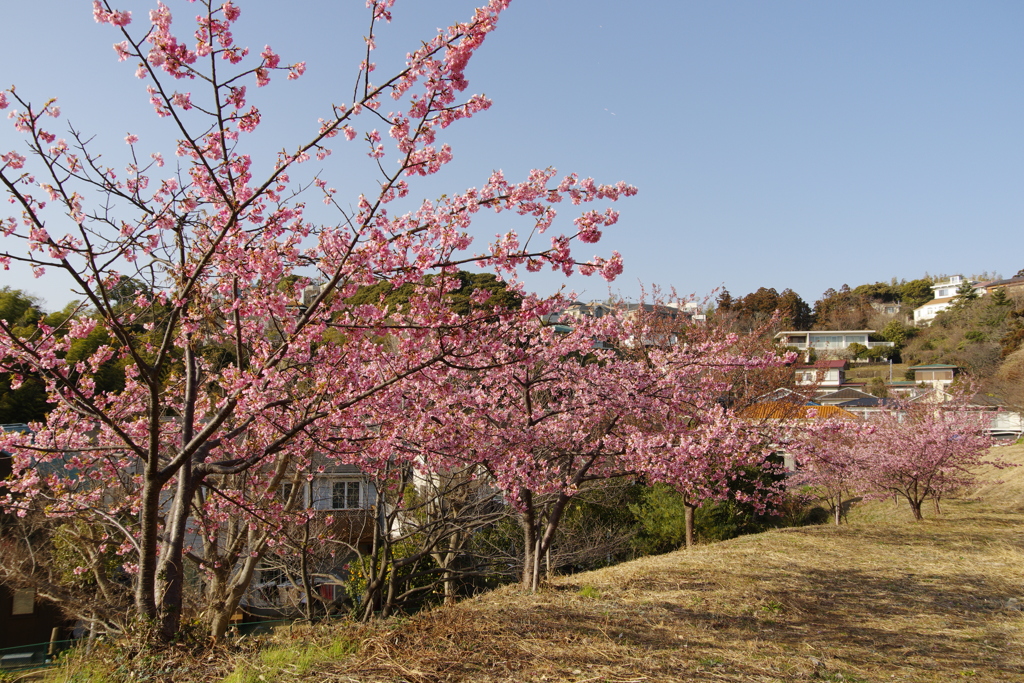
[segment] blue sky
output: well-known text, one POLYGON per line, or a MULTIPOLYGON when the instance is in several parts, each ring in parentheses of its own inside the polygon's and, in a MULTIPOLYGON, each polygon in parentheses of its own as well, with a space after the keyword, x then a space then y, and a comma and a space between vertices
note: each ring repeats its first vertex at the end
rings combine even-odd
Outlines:
MULTIPOLYGON (((484 92, 495 101, 492 109, 451 130, 455 160, 442 174, 414 189, 421 198, 481 185, 495 167, 517 180, 534 167, 552 166, 609 182, 621 179, 639 187, 640 194, 619 204, 623 217, 595 249, 602 254, 618 249, 626 269, 611 289, 630 298, 652 283, 701 296, 722 285, 738 296, 762 286, 795 290, 811 304, 828 287, 934 274, 997 271, 1008 277, 1024 267, 1020 246, 1024 216, 1024 4, 1017 2, 688 2, 661 0, 640 4, 609 0, 514 1, 468 71, 471 92, 484 92)), ((115 61, 112 28, 92 23, 90 1, 36 0, 0 6, 4 48, 0 79, 38 103, 57 95, 65 116, 113 156, 125 153, 124 136, 130 130, 169 155, 132 65, 115 61)), ((348 99, 367 21, 363 0, 244 1, 235 39, 257 49, 269 42, 287 62, 307 60, 307 75, 295 83, 279 83, 249 97, 265 113, 256 158, 297 143, 330 103, 348 99)), ((469 0, 398 0, 393 24, 381 30, 377 58, 383 74, 437 27, 471 16, 469 0)), ((1 282, 41 295, 55 309, 72 297, 57 278, 34 280, 11 270, 1 282)), ((329 170, 340 192, 353 200, 367 187, 364 167, 338 164, 329 170)), ((586 299, 607 297, 610 288, 599 278, 574 278, 567 283, 586 299)), ((566 281, 551 273, 528 278, 530 287, 547 294, 566 281)), ((0 147, 5 151, 22 145, 2 120, 0 147)), ((181 22, 194 13, 193 5, 167 0, 181 22)), ((122 2, 142 22, 151 2, 122 2)), ((485 223, 477 229, 483 240, 503 227, 485 223)))

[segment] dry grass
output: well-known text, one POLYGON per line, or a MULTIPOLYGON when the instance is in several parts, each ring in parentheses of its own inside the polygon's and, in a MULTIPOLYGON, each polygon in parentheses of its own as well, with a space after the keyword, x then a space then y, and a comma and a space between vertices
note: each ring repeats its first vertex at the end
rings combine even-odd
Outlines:
POLYGON ((1004 468, 986 467, 981 471, 979 479, 980 486, 973 494, 987 506, 1024 513, 1024 445, 1012 445, 993 448, 990 452, 991 457, 1002 460, 1014 466, 1004 468))
MULTIPOLYGON (((508 587, 452 607, 372 627, 337 627, 316 637, 358 642, 357 653, 338 661, 325 662, 303 680, 342 681, 608 681, 904 681, 944 683, 955 680, 1024 681, 1024 589, 1024 517, 1021 513, 1024 469, 985 472, 987 503, 967 498, 945 504, 943 514, 914 525, 907 509, 887 503, 854 504, 849 525, 780 530, 562 578, 535 596, 508 587)), ((1007 460, 1024 462, 1024 447, 1013 446, 994 451, 1007 460)))

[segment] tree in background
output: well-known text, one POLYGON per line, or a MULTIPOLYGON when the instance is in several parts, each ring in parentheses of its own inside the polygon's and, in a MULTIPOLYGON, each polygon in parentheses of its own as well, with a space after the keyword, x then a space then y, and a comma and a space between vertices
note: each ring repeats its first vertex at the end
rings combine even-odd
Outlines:
MULTIPOLYGON (((18 213, 0 221, 5 241, 0 266, 17 261, 31 266, 38 277, 57 269, 74 282, 90 312, 26 334, 17 324, 0 320, 0 371, 40 376, 54 406, 31 437, 7 432, 0 447, 14 455, 5 509, 27 514, 43 509, 58 522, 94 524, 104 529, 103 552, 114 552, 132 595, 134 615, 165 639, 174 638, 185 615, 185 563, 200 531, 216 539, 229 519, 271 529, 290 521, 273 502, 286 472, 307 470, 318 448, 343 462, 367 464, 359 444, 371 434, 362 404, 435 364, 478 372, 492 345, 504 346, 522 323, 550 307, 528 296, 514 313, 455 315, 444 297, 459 287, 457 277, 426 279, 472 263, 507 276, 521 266, 614 277, 622 270, 619 257, 577 260, 572 241, 595 243, 618 216, 611 208, 583 210, 570 231, 541 244, 563 199, 575 205, 614 201, 636 190, 542 169, 515 183, 495 171, 480 187, 423 202, 411 200, 411 182, 442 170, 453 154, 439 138, 447 127, 487 109, 489 99, 466 95, 465 68, 509 3, 496 0, 412 49, 403 67, 390 76, 371 72, 376 33, 391 16, 391 0, 371 0, 366 52, 352 100, 327 108, 319 125, 300 141, 283 141, 277 160, 263 167, 245 150, 250 133, 261 124, 261 112, 250 100, 275 77, 301 78, 305 63, 287 63, 268 47, 256 55, 233 43, 232 28, 242 14, 234 2, 199 1, 196 24, 176 33, 169 9, 161 3, 137 32, 130 13, 96 0, 93 18, 118 32, 117 57, 134 63, 156 113, 177 141, 172 149, 157 152, 129 133, 125 168, 107 166, 122 154, 95 151, 93 136, 74 130, 61 139, 49 126, 61 114, 54 99, 35 106, 21 90, 2 90, 0 100, 29 146, 28 156, 14 150, 0 154, 0 181, 18 213), (306 162, 344 151, 357 138, 378 169, 361 193, 345 198, 306 162), (510 229, 487 247, 471 250, 470 222, 480 209, 525 217, 526 235, 510 229), (419 286, 403 311, 348 303, 359 290, 382 281, 419 286), (315 192, 335 214, 325 222, 313 220, 299 194, 315 192), (124 370, 123 388, 105 385, 102 371, 110 363, 124 370), (311 281, 321 285, 309 300, 301 296, 311 281), (165 168, 165 155, 179 159, 177 169, 165 168)), ((249 568, 274 537, 265 533, 235 557, 249 568)), ((222 619, 212 618, 212 635, 218 636, 222 619)), ((392 404, 391 418, 409 408, 392 404)), ((207 581, 211 567, 195 567, 207 581)), ((234 611, 231 598, 220 611, 234 611)))
POLYGON ((747 333, 762 327, 773 319, 776 325, 770 330, 771 334, 780 329, 809 330, 813 321, 811 307, 792 289, 786 289, 780 294, 773 288, 760 287, 757 291, 735 300, 727 290, 722 290, 716 300, 716 315, 720 324, 728 319, 735 330, 747 333))
POLYGON ((984 412, 971 409, 965 393, 961 393, 948 403, 906 402, 895 404, 873 417, 870 423, 852 439, 850 459, 858 465, 865 486, 877 493, 903 498, 909 503, 915 522, 922 519, 922 504, 930 498, 934 500, 937 508, 942 497, 966 488, 975 480, 974 470, 981 464, 1002 465, 999 461, 983 457, 992 442, 985 431, 989 416, 984 412))
POLYGON ((964 307, 973 301, 979 298, 979 295, 970 281, 965 280, 958 288, 955 297, 951 303, 951 307, 956 308, 964 307))
MULTIPOLYGON (((49 408, 45 382, 27 366, 0 373, 0 423, 24 423, 42 419, 49 408)), ((11 329, 23 336, 31 336, 37 333, 37 324, 44 317, 36 298, 20 290, 13 290, 6 286, 0 289, 0 319, 11 329)))
POLYGON ((536 588, 542 564, 576 495, 595 482, 618 479, 661 482, 679 491, 694 507, 703 501, 741 498, 762 511, 779 492, 776 482, 754 482, 747 490, 733 485, 748 468, 766 468, 773 434, 768 426, 735 419, 731 409, 723 405, 734 371, 775 368, 793 359, 758 345, 752 353, 738 338, 714 326, 688 322, 685 316, 671 316, 667 307, 651 306, 578 321, 568 334, 539 324, 532 332, 523 326, 516 341, 493 356, 490 371, 457 382, 440 374, 444 366, 423 369, 422 395, 409 400, 421 409, 422 428, 411 430, 423 460, 444 463, 478 461, 487 467, 495 484, 519 513, 523 534, 522 586, 536 588))
POLYGON ((867 328, 868 321, 874 312, 866 298, 850 289, 845 283, 838 291, 830 288, 823 293, 822 298, 814 303, 814 328, 820 330, 858 330, 867 328))
POLYGON ((835 419, 816 421, 805 429, 795 432, 793 439, 787 443, 786 449, 792 453, 799 469, 790 482, 790 486, 808 486, 816 497, 828 506, 836 525, 840 524, 845 514, 843 498, 859 488, 863 481, 863 464, 859 459, 859 451, 854 447, 864 427, 861 423, 835 419))
POLYGON ((934 283, 928 278, 920 278, 914 280, 902 282, 898 285, 899 300, 911 310, 925 304, 933 298, 934 292, 930 286, 934 283))

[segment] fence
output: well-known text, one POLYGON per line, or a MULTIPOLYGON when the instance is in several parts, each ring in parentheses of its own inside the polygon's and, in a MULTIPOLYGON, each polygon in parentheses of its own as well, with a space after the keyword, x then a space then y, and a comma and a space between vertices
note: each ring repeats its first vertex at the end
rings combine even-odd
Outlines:
POLYGON ((0 671, 10 671, 45 667, 53 664, 58 654, 70 648, 79 641, 69 640, 62 640, 0 649, 0 671))

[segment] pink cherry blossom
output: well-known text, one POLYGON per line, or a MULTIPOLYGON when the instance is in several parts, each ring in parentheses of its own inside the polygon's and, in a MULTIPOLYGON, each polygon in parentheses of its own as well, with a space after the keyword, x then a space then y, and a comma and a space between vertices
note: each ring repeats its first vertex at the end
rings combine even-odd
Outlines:
MULTIPOLYGON (((308 510, 286 510, 274 494, 284 475, 315 478, 325 464, 354 465, 373 475, 421 444, 435 446, 431 467, 476 457, 519 505, 528 490, 572 497, 583 480, 560 472, 558 464, 589 438, 556 412, 524 431, 529 412, 513 389, 529 373, 543 369, 560 393, 552 398, 589 428, 602 429, 600 402, 667 418, 689 398, 699 403, 700 426, 674 417, 672 438, 625 422, 609 432, 590 470, 595 477, 642 471, 655 480, 716 490, 728 476, 731 460, 714 458, 721 467, 700 469, 700 453, 753 444, 744 431, 730 430, 706 394, 685 394, 687 351, 654 352, 659 364, 619 363, 601 350, 609 371, 567 362, 566 354, 587 355, 598 337, 625 343, 624 323, 585 324, 563 339, 537 323, 537 314, 556 305, 526 294, 515 277, 520 266, 616 277, 623 268, 620 254, 583 261, 573 252, 579 242, 597 243, 619 217, 608 205, 636 191, 624 183, 606 185, 541 167, 517 178, 496 172, 476 186, 417 201, 419 178, 442 173, 457 152, 447 128, 486 110, 491 100, 465 93, 469 61, 494 29, 508 2, 494 1, 416 45, 393 73, 375 85, 367 77, 373 32, 353 99, 277 129, 284 132, 278 157, 267 162, 246 137, 268 114, 247 103, 245 83, 269 84, 274 70, 288 72, 276 86, 305 73, 305 62, 236 45, 231 30, 240 13, 236 3, 199 0, 204 11, 181 32, 167 4, 157 2, 145 26, 135 29, 128 14, 96 1, 93 17, 117 31, 117 59, 137 59, 150 104, 176 140, 168 150, 132 154, 126 170, 108 166, 95 141, 65 143, 39 126, 40 117, 60 113, 52 101, 36 108, 11 88, 0 95, 29 151, 2 153, 0 168, 12 215, 0 217, 5 242, 0 264, 26 261, 38 276, 53 268, 72 278, 90 310, 65 326, 23 340, 0 326, 0 371, 41 376, 55 406, 31 436, 2 433, 0 448, 12 454, 13 473, 0 504, 20 514, 30 507, 101 530, 131 576, 132 623, 153 623, 170 639, 185 613, 185 562, 195 561, 209 590, 222 586, 223 607, 209 612, 211 632, 219 637, 237 606, 255 567, 287 525, 310 520, 308 510), (452 274, 469 262, 491 270, 524 296, 523 309, 490 311, 482 295, 469 315, 459 316, 445 302, 452 274), (365 141, 380 173, 361 182, 329 182, 309 160, 326 158, 336 135, 365 141), (405 309, 349 303, 361 287, 385 281, 415 290, 405 309), (483 211, 506 214, 510 226, 489 245, 474 243, 472 221, 483 211), (124 369, 124 388, 105 392, 94 376, 112 365, 124 369), (106 339, 83 358, 68 353, 81 334, 106 339), (176 169, 164 179, 149 175, 173 151, 176 169), (306 209, 310 188, 322 197, 332 215, 306 209), (545 439, 557 440, 562 458, 540 458, 545 439), (471 454, 460 431, 480 434, 480 448, 471 454), (636 387, 643 398, 631 405, 621 387, 636 387), (478 409, 452 414, 449 405, 478 409), (240 538, 234 551, 221 542, 240 538)), ((706 373, 726 357, 722 338, 703 345, 706 373)), ((371 22, 391 20, 392 1, 370 2, 371 22)))

